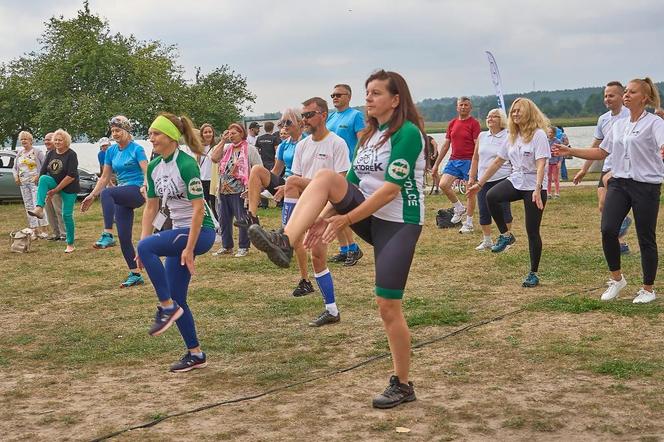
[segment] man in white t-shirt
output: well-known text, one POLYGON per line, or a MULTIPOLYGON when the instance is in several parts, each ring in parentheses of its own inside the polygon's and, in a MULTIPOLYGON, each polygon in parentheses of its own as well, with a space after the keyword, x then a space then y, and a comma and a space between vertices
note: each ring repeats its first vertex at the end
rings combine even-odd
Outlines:
MULTIPOLYGON (((322 169, 331 169, 345 176, 350 167, 348 147, 344 139, 327 129, 326 124, 328 113, 328 106, 325 100, 317 96, 303 102, 302 115, 306 132, 311 134, 297 144, 291 170, 292 174, 286 181, 284 192, 284 204, 283 209, 286 213, 284 219, 289 219, 300 195, 318 171, 322 169)), ((311 250, 315 278, 324 299, 325 309, 317 318, 308 324, 313 327, 339 322, 340 316, 335 300, 333 281, 327 265, 327 245, 322 242, 311 250)), ((296 253, 302 253, 302 244, 294 244, 296 253)))
POLYGON ((247 137, 246 139, 249 145, 255 145, 258 135, 259 134, 261 125, 257 122, 254 121, 249 124, 247 137))
MULTIPOLYGON (((594 141, 590 148, 599 148, 601 143, 610 131, 616 121, 625 118, 629 118, 630 114, 629 110, 623 106, 622 98, 624 91, 624 86, 618 81, 612 81, 606 84, 604 91, 604 103, 608 111, 599 117, 596 128, 594 132, 594 141)), ((611 154, 604 161, 597 189, 599 211, 602 212, 606 193, 606 183, 611 175, 611 154)), ((627 216, 624 219, 619 232, 621 253, 625 254, 629 253, 629 247, 624 240, 627 231, 632 222, 631 218, 627 216)), ((573 180, 574 184, 578 184, 586 174, 595 160, 586 160, 583 166, 575 176, 573 180)))

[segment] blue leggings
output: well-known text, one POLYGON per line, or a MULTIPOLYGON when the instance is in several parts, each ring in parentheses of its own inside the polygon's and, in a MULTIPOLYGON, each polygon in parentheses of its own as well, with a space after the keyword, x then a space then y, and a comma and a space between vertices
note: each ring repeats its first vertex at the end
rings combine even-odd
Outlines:
MULTIPOLYGON (((159 301, 175 300, 183 309, 184 313, 176 322, 178 328, 188 349, 196 348, 199 344, 192 313, 187 303, 187 293, 191 275, 186 266, 179 265, 181 254, 186 246, 189 235, 189 228, 178 228, 154 234, 140 241, 137 247, 138 254, 148 274, 155 289, 159 301), (165 265, 161 261, 160 256, 166 256, 165 265)), ((202 227, 194 252, 195 256, 206 253, 212 248, 215 238, 215 230, 208 227, 202 227)))
POLYGON ((140 187, 135 185, 127 185, 125 186, 107 187, 101 193, 101 202, 105 229, 112 229, 114 218, 116 223, 118 236, 122 252, 129 269, 136 269, 135 254, 135 250, 132 241, 132 231, 134 216, 134 209, 141 207, 145 201, 140 192, 140 187))

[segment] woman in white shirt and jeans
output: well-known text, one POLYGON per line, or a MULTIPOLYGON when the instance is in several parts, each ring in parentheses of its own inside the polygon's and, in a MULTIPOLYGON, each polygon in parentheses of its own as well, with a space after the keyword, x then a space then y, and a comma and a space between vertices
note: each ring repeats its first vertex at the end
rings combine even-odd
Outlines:
POLYGON ((487 194, 487 202, 492 216, 501 233, 491 252, 501 252, 516 241, 509 229, 504 218, 502 202, 524 200, 526 230, 528 237, 530 257, 530 271, 522 282, 523 287, 535 287, 540 283, 537 273, 542 252, 542 242, 540 234, 540 225, 547 196, 546 189, 546 168, 551 152, 545 130, 549 125, 549 121, 531 100, 522 97, 516 99, 511 106, 508 124, 509 133, 507 142, 479 181, 469 188, 469 192, 478 192, 507 160, 512 164, 512 171, 509 177, 491 189, 487 194))
POLYGON ((661 184, 664 180, 664 120, 659 116, 646 112, 646 107, 651 106, 657 109, 661 103, 658 90, 650 78, 630 80, 625 90, 623 97, 624 106, 630 110, 630 117, 616 121, 600 145, 600 149, 581 149, 555 145, 560 155, 572 155, 580 158, 597 160, 606 158, 610 153, 612 160, 611 177, 608 181, 601 226, 603 251, 611 274, 607 289, 600 298, 605 301, 616 298, 627 283, 621 271, 621 258, 618 234, 622 220, 632 208, 641 255, 643 286, 637 293, 633 303, 647 303, 657 299, 653 288, 658 264, 658 253, 655 233, 660 202, 661 184))

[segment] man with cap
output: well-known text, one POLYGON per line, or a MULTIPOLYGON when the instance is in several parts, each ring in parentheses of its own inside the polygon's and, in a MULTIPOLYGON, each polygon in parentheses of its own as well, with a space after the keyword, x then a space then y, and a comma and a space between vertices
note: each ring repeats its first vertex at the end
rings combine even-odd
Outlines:
POLYGON ((106 151, 111 144, 111 141, 106 137, 101 137, 97 143, 99 147, 98 158, 98 160, 100 168, 100 171, 98 175, 100 177, 103 172, 104 160, 106 152, 106 151))
POLYGON ((257 122, 256 123, 255 121, 250 123, 246 140, 247 140, 248 144, 253 145, 255 146, 256 144, 257 137, 260 130, 261 125, 257 122))

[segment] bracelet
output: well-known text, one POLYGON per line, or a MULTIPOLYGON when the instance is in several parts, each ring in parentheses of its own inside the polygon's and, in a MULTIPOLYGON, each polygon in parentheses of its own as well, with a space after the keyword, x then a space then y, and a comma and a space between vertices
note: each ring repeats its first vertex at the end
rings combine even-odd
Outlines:
POLYGON ((348 220, 348 225, 352 225, 353 223, 349 215, 350 214, 346 214, 347 222, 348 220))
POLYGON ((481 189, 483 187, 483 183, 482 185, 478 180, 476 183, 479 188, 481 189))

